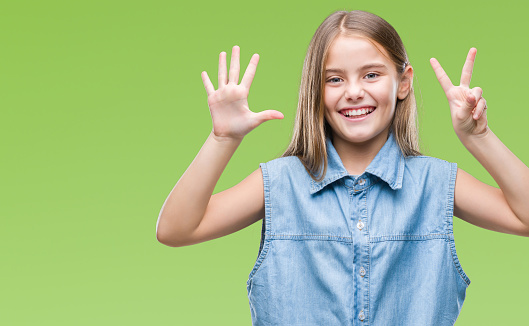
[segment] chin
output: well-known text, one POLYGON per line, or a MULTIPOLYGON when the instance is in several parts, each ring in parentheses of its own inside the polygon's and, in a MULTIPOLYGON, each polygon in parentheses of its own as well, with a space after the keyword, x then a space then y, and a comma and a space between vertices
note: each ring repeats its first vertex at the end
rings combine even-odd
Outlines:
POLYGON ((360 132, 352 133, 344 135, 341 135, 342 140, 354 144, 366 144, 372 141, 374 141, 378 140, 385 135, 387 136, 388 130, 381 130, 383 131, 376 132, 370 131, 372 132, 360 132))
POLYGON ((368 142, 374 138, 372 135, 348 135, 342 138, 342 139, 346 141, 351 143, 360 144, 368 142))

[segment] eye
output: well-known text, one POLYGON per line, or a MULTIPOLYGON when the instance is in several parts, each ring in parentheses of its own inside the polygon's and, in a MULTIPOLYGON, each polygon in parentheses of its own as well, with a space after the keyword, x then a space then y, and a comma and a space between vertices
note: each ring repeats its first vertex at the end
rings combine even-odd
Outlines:
POLYGON ((379 76, 379 74, 375 73, 370 73, 366 74, 364 78, 369 79, 373 79, 379 76))
POLYGON ((330 78, 326 81, 329 83, 340 83, 338 82, 342 81, 342 79, 338 77, 333 77, 331 78, 330 78))

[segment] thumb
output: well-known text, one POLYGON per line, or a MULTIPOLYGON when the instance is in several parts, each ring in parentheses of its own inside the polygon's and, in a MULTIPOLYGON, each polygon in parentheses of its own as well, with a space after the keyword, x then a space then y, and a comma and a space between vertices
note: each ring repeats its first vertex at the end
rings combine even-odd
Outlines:
POLYGON ((260 124, 266 121, 274 119, 283 119, 284 115, 280 112, 275 110, 264 110, 266 111, 259 112, 255 114, 256 119, 258 124, 260 124))

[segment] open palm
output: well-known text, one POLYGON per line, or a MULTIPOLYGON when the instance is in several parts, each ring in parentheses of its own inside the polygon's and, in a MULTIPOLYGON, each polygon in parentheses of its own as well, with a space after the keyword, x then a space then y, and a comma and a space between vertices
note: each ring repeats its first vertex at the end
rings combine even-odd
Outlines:
POLYGON ((257 113, 253 112, 249 109, 248 100, 249 90, 255 75, 256 69, 259 59, 257 54, 253 55, 241 81, 239 85, 240 62, 240 50, 238 46, 233 46, 229 74, 227 73, 226 56, 225 52, 220 53, 219 57, 218 80, 218 88, 216 91, 206 72, 202 72, 202 78, 208 97, 208 103, 213 122, 213 134, 219 138, 224 138, 241 139, 248 133, 262 123, 268 120, 275 119, 283 119, 283 114, 274 110, 269 110, 257 113))

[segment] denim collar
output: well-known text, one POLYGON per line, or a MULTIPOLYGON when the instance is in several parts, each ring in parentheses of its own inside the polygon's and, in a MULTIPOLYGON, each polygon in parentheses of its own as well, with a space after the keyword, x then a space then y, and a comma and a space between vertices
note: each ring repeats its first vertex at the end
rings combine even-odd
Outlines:
MULTIPOLYGON (((389 185, 393 190, 401 188, 405 164, 403 155, 400 149, 391 132, 386 142, 366 169, 364 173, 369 173, 378 177, 389 185)), ((318 182, 312 180, 310 193, 313 194, 319 191, 329 184, 349 175, 333 145, 328 137, 326 141, 328 164, 326 174, 322 181, 318 182)))

